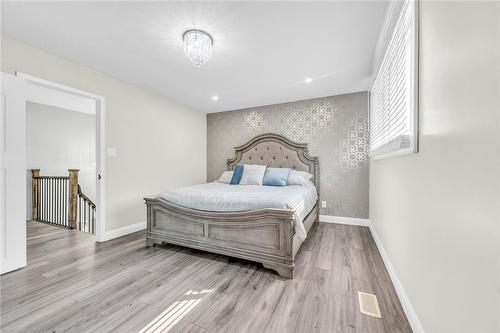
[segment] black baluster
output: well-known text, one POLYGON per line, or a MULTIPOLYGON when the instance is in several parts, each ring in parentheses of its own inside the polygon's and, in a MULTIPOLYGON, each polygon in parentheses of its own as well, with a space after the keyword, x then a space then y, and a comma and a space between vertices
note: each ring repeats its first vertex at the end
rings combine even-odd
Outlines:
POLYGON ((43 189, 44 203, 43 208, 44 212, 43 216, 43 220, 46 221, 47 211, 47 184, 46 179, 43 179, 43 185, 44 191, 43 189))
POLYGON ((78 211, 78 222, 77 226, 78 226, 81 220, 81 218, 82 214, 80 204, 81 206, 81 200, 82 199, 78 198, 77 213, 78 211))
POLYGON ((57 222, 58 225, 60 225, 60 220, 59 216, 60 212, 59 208, 59 179, 55 179, 55 187, 56 205, 56 211, 55 218, 57 222))
POLYGON ((90 208, 91 208, 89 203, 87 201, 88 213, 88 219, 87 232, 91 233, 90 232, 91 217, 89 216, 91 216, 90 212, 91 212, 90 208))
POLYGON ((49 223, 53 223, 52 218, 52 214, 53 206, 52 208, 53 203, 52 196, 52 180, 50 177, 48 180, 48 185, 49 203, 49 218, 48 216, 49 223))
POLYGON ((63 216, 63 198, 62 189, 63 179, 59 179, 59 199, 58 201, 60 206, 59 213, 60 224, 63 225, 64 225, 63 216))
POLYGON ((63 225, 62 214, 62 179, 59 179, 58 182, 58 205, 59 203, 58 215, 60 223, 60 225, 63 225))
POLYGON ((43 212, 43 191, 43 183, 41 179, 39 179, 39 209, 38 218, 40 221, 43 220, 42 214, 43 212))
POLYGON ((54 223, 55 223, 54 215, 55 209, 54 205, 55 203, 54 194, 55 196, 54 187, 54 180, 55 179, 51 178, 50 183, 51 202, 51 222, 54 223))
POLYGON ((55 185, 56 180, 55 177, 52 181, 52 187, 53 205, 53 215, 52 219, 54 224, 57 224, 56 214, 57 210, 56 204, 57 204, 56 194, 55 185))
POLYGON ((67 181, 65 178, 64 183, 64 223, 67 228, 68 226, 68 220, 67 209, 69 200, 68 195, 68 188, 67 181))
POLYGON ((84 221, 83 219, 84 224, 84 228, 85 228, 86 218, 87 218, 86 213, 87 213, 86 206, 86 201, 83 201, 84 213, 84 221))
POLYGON ((40 221, 43 221, 43 180, 41 179, 39 179, 39 191, 40 195, 39 202, 39 207, 40 209, 39 214, 38 216, 40 221))
POLYGON ((40 179, 38 179, 39 181, 39 207, 38 218, 39 220, 43 220, 42 215, 41 215, 43 210, 42 203, 43 194, 42 193, 42 183, 40 179))

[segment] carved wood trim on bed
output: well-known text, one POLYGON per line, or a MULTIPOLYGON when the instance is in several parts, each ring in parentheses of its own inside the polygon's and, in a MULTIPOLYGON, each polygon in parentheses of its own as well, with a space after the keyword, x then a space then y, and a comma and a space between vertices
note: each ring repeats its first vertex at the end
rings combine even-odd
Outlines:
MULTIPOLYGON (((293 278, 295 256, 302 242, 294 233, 295 216, 293 211, 288 209, 266 209, 232 212, 212 212, 193 209, 176 205, 160 198, 145 198, 147 209, 147 225, 146 246, 164 242, 259 262, 265 266, 278 272, 281 277, 293 278)), ((278 167, 286 167, 309 172, 314 176, 313 181, 319 188, 319 158, 309 156, 306 144, 296 143, 276 134, 264 134, 258 136, 241 146, 235 147, 235 157, 227 161, 228 169, 233 169, 237 163, 262 164, 278 167)), ((319 214, 318 203, 303 221, 307 232, 313 223, 318 221, 319 214)))

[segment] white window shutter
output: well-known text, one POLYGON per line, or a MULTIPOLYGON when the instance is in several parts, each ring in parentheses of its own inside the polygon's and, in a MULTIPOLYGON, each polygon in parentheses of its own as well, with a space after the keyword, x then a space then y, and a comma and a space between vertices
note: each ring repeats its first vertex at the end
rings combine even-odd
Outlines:
POLYGON ((402 151, 416 151, 416 126, 417 98, 416 93, 417 81, 417 33, 416 2, 411 0, 406 0, 400 12, 376 77, 370 92, 370 156, 374 156, 387 153, 402 151))

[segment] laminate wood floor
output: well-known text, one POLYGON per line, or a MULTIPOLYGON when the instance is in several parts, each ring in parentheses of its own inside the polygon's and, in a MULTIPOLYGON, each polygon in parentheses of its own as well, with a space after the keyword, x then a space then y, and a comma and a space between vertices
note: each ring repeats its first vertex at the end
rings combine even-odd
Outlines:
POLYGON ((273 272, 255 263, 171 245, 146 248, 143 231, 102 243, 95 243, 93 236, 76 231, 71 231, 35 222, 28 222, 28 267, 0 276, 1 316, 1 332, 271 332, 412 332, 368 228, 352 226, 321 223, 313 228, 299 253, 296 265, 296 277, 292 280, 281 279, 273 272), (372 318, 359 313, 357 290, 377 294, 383 319, 372 318))

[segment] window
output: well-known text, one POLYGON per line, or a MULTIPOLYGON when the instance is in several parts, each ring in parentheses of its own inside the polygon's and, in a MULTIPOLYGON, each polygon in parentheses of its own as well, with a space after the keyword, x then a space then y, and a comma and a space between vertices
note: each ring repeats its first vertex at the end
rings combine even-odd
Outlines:
POLYGON ((417 3, 412 0, 405 0, 399 12, 392 33, 370 92, 370 107, 369 112, 370 122, 370 157, 384 157, 408 153, 417 152, 418 146, 418 128, 417 91, 418 87, 417 62, 418 47, 417 28, 417 3))

